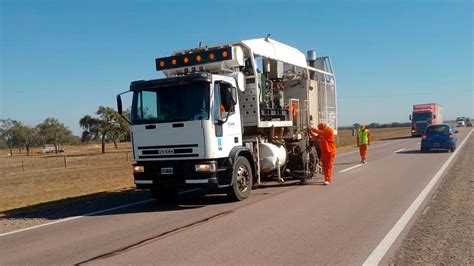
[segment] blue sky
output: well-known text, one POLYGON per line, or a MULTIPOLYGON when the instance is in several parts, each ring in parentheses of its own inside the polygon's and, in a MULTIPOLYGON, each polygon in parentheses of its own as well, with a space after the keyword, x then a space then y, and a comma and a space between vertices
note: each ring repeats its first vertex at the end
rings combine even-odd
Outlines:
POLYGON ((444 106, 446 119, 461 116, 473 116, 473 6, 471 1, 248 1, 100 1, 0 0, 1 31, 0 102, 0 118, 10 117, 34 125, 49 117, 56 117, 79 135, 81 131, 78 122, 83 115, 94 113, 100 104, 115 107, 115 94, 127 90, 131 80, 162 77, 154 68, 154 58, 170 55, 174 50, 196 47, 201 39, 210 45, 245 39, 263 37, 270 32, 272 38, 302 50, 316 49, 318 55, 328 55, 332 59, 337 78, 339 118, 340 125, 349 125, 355 122, 406 122, 412 105, 418 103, 437 102, 444 106))

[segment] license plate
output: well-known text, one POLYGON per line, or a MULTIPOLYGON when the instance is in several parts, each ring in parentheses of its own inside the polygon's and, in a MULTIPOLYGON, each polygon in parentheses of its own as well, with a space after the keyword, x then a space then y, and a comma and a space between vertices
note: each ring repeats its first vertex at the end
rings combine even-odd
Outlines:
POLYGON ((433 147, 439 147, 440 145, 440 143, 433 143, 433 147))
POLYGON ((173 168, 171 167, 164 167, 166 168, 161 168, 161 174, 164 175, 172 175, 173 173, 173 168))

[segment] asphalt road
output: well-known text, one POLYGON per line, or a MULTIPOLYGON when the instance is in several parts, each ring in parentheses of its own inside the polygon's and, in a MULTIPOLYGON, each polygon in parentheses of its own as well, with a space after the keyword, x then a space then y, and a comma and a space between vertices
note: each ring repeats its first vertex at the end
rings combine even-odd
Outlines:
MULTIPOLYGON (((128 207, 78 218, 24 231, 0 236, 0 264, 143 264, 203 264, 207 265, 244 264, 361 264, 367 259, 453 153, 442 152, 419 153, 419 138, 408 138, 374 143, 369 149, 368 163, 360 166, 357 152, 342 153, 336 159, 334 183, 329 186, 321 186, 321 180, 316 180, 305 186, 291 185, 269 186, 254 190, 250 198, 242 202, 228 203, 223 195, 202 196, 184 195, 177 204, 150 201, 128 207)), ((463 127, 458 135, 458 147, 471 130, 463 127)))

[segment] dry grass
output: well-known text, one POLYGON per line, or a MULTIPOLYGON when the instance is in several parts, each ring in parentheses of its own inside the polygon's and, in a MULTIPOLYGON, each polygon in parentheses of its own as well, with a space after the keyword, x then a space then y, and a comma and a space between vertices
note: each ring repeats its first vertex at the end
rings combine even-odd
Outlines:
POLYGON ((94 144, 89 145, 71 146, 64 147, 65 152, 54 154, 41 154, 38 149, 33 150, 32 155, 28 156, 25 154, 16 154, 12 157, 6 156, 0 157, 0 177, 13 174, 26 173, 35 171, 56 169, 70 167, 75 167, 101 165, 111 163, 131 160, 131 150, 130 143, 120 143, 117 149, 113 148, 113 145, 109 145, 106 154, 101 154, 100 145, 94 144))
POLYGON ((131 168, 132 164, 130 150, 130 143, 121 143, 116 151, 111 144, 107 146, 108 153, 102 155, 98 144, 64 147, 65 152, 57 155, 53 154, 48 155, 36 154, 31 156, 21 155, 10 157, 0 157, 0 212, 46 202, 100 192, 120 189, 134 186, 131 168), (67 169, 64 163, 64 156, 67 156, 67 169))
MULTIPOLYGON (((384 140, 388 139, 397 138, 410 137, 411 133, 410 128, 406 127, 401 128, 389 128, 373 129, 369 129, 372 137, 372 141, 384 140)), ((356 145, 356 141, 355 136, 352 136, 352 130, 339 130, 338 133, 337 146, 340 147, 348 146, 352 146, 356 145)))
MULTIPOLYGON (((46 202, 107 191, 112 191, 134 186, 131 164, 130 143, 121 143, 118 150, 114 149, 112 144, 107 146, 108 153, 100 154, 100 145, 88 145, 64 147, 65 153, 48 155, 36 154, 32 156, 21 155, 10 158, 6 156, 0 157, 0 212, 46 202), (67 156, 68 168, 64 167, 64 156, 67 156)), ((394 128, 390 129, 375 129, 371 130, 374 141, 384 139, 407 137, 411 134, 409 128, 394 128)), ((338 143, 338 151, 350 148, 356 143, 351 130, 339 130, 338 143)))
POLYGON ((133 181, 130 161, 129 163, 106 165, 94 167, 68 168, 55 170, 44 172, 34 172, 17 175, 13 175, 6 177, 2 177, 0 181, 0 212, 8 210, 51 201, 95 193, 120 189, 134 186, 133 181))

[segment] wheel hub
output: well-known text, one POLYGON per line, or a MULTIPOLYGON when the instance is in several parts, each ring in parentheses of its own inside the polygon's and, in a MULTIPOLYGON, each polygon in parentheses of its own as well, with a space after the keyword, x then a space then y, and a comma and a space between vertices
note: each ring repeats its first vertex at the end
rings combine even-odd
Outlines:
POLYGON ((237 182, 240 192, 244 192, 248 189, 249 185, 250 178, 249 177, 249 173, 248 169, 245 168, 247 167, 241 166, 237 169, 237 182))

